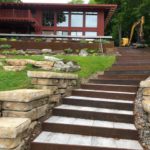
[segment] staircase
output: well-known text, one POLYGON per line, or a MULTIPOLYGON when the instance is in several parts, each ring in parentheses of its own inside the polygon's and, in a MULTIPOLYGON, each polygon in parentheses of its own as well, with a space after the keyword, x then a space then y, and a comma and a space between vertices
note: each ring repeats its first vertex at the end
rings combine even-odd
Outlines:
POLYGON ((136 96, 136 92, 140 81, 143 80, 150 75, 150 60, 150 53, 133 50, 131 51, 126 50, 119 52, 123 55, 118 57, 117 56, 117 60, 110 70, 106 71, 104 75, 98 75, 97 79, 92 79, 87 83, 81 85, 80 89, 76 89, 72 91, 72 96, 67 97, 63 98, 63 104, 57 107, 53 110, 53 115, 43 123, 43 130, 39 136, 32 142, 31 149, 34 150, 143 150, 143 149, 138 140, 138 133, 134 124, 134 101, 136 96))

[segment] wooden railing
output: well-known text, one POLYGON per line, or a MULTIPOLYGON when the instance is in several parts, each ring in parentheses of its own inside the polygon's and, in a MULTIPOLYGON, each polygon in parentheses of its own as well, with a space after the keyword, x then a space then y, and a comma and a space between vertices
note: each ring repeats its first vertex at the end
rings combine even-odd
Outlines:
POLYGON ((22 18, 23 19, 32 18, 32 14, 30 10, 24 10, 10 9, 0 9, 0 18, 5 18, 9 19, 8 18, 13 19, 17 18, 16 19, 22 18))

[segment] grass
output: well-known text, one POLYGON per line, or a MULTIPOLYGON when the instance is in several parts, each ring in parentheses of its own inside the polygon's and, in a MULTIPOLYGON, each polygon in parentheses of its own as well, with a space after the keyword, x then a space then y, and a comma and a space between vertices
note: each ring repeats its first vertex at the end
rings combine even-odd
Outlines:
MULTIPOLYGON (((115 60, 115 57, 113 56, 86 56, 88 57, 75 56, 71 55, 73 56, 58 55, 57 57, 62 58, 65 60, 70 60, 75 61, 81 66, 81 70, 75 73, 78 74, 80 78, 86 78, 95 73, 99 71, 103 71, 111 66, 115 60)), ((0 91, 10 90, 22 88, 30 88, 32 87, 30 79, 27 76, 27 70, 38 70, 29 65, 28 65, 26 69, 24 71, 16 72, 8 72, 3 70, 1 66, 0 69, 0 91)), ((43 60, 43 56, 16 56, 13 58, 18 59, 28 59, 39 60, 43 60)), ((1 60, 4 61, 4 59, 1 60)))
POLYGON ((76 72, 79 76, 81 78, 87 78, 91 75, 99 71, 103 71, 110 67, 111 67, 111 66, 114 62, 115 61, 115 57, 113 56, 89 56, 85 57, 79 56, 69 56, 61 55, 57 57, 62 58, 65 60, 72 60, 76 62, 81 66, 81 70, 77 72, 76 72))

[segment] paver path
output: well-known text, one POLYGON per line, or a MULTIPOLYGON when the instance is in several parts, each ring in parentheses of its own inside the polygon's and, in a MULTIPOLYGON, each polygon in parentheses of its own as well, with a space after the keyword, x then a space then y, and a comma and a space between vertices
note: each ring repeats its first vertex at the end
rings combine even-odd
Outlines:
POLYGON ((134 125, 134 102, 139 83, 142 79, 143 80, 150 75, 150 53, 146 51, 134 50, 123 50, 119 52, 123 55, 118 57, 117 56, 117 60, 110 70, 106 71, 104 75, 99 75, 96 79, 92 79, 86 84, 81 85, 80 89, 73 90, 72 95, 63 99, 63 103, 59 106, 54 109, 52 117, 51 117, 43 123, 43 130, 41 134, 32 142, 32 150, 141 150, 143 149, 140 144, 138 140, 138 133, 134 125))

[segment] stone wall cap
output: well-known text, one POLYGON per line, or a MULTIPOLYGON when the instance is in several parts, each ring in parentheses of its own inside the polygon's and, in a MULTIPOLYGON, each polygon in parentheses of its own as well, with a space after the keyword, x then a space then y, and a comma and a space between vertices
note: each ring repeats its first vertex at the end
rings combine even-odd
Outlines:
POLYGON ((15 138, 26 130, 27 130, 27 129, 29 126, 31 122, 32 121, 28 118, 17 118, 11 117, 13 118, 9 117, 1 117, 0 120, 0 138, 15 138))
POLYGON ((67 73, 59 73, 53 72, 39 71, 28 71, 27 73, 28 77, 37 78, 45 78, 60 79, 77 79, 78 77, 78 75, 77 74, 67 73))
POLYGON ((0 101, 19 102, 28 102, 42 98, 50 96, 52 93, 52 91, 48 90, 32 89, 18 89, 20 90, 5 91, 1 91, 0 94, 0 101))

